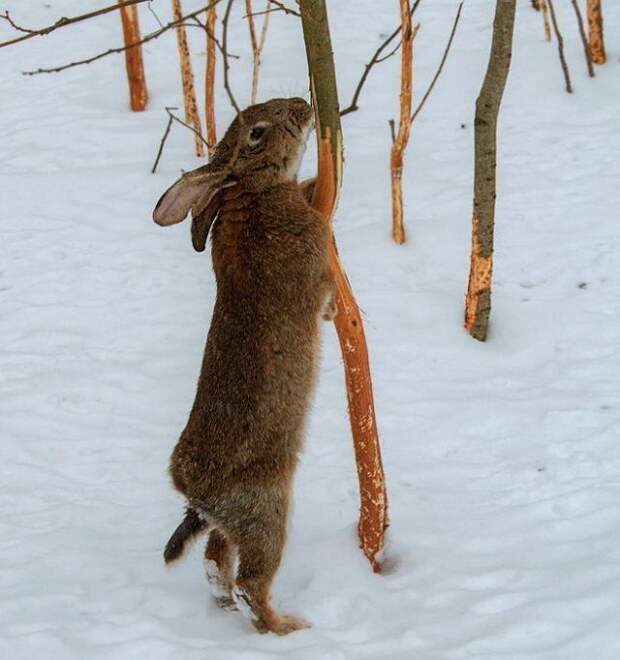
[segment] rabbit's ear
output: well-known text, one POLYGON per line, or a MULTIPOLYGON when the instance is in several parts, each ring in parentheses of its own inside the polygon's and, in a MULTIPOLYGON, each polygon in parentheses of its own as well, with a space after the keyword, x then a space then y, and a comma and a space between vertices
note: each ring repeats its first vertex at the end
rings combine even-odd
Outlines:
POLYGON ((191 231, 192 243, 195 250, 202 253, 205 249, 208 233, 212 224, 216 217, 221 205, 221 195, 219 191, 214 194, 206 207, 200 212, 195 211, 192 207, 192 220, 191 231))
POLYGON ((153 219, 158 225, 167 226, 178 223, 185 219, 190 209, 196 219, 208 205, 220 189, 235 182, 226 182, 226 174, 220 170, 214 170, 211 165, 206 165, 185 174, 164 193, 158 202, 153 213, 153 219))

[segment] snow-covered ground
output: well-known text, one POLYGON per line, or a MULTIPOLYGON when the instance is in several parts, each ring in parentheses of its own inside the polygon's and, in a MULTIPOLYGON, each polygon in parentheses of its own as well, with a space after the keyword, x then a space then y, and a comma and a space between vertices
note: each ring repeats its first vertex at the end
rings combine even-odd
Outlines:
MULTIPOLYGON (((182 105, 174 34, 144 47, 151 105, 143 115, 128 112, 123 57, 117 56, 57 76, 22 77, 19 71, 83 57, 120 43, 119 19, 115 14, 1 51, 0 387, 0 656, 8 660, 130 658, 342 660, 359 658, 615 660, 620 657, 620 352, 619 279, 620 86, 618 82, 620 2, 604 2, 609 63, 588 80, 570 2, 556 2, 576 92, 565 94, 555 44, 545 44, 541 16, 519 0, 513 64, 502 109, 492 330, 486 345, 472 340, 461 327, 470 237, 474 103, 486 66, 494 2, 467 0, 450 58, 437 87, 413 131, 405 172, 406 217, 411 241, 399 248, 389 238, 388 119, 397 113, 398 58, 374 70, 356 113, 345 118, 346 180, 336 221, 343 258, 366 317, 392 518, 385 576, 373 575, 356 545, 357 488, 336 336, 326 324, 322 372, 298 479, 289 545, 273 591, 277 608, 309 618, 314 628, 284 638, 257 635, 242 617, 218 610, 207 594, 198 547, 178 569, 164 570, 161 547, 180 518, 182 503, 169 484, 166 463, 191 404, 215 289, 208 255, 193 252, 186 223, 164 231, 149 220, 154 201, 182 169, 196 166, 190 133, 176 126, 156 176, 149 173, 165 123, 164 105, 182 105)), ((369 54, 397 22, 397 2, 329 2, 342 101, 346 104, 369 54)), ((274 14, 266 45, 260 98, 307 93, 305 60, 297 18, 274 14)), ((416 14, 422 25, 416 41, 416 95, 419 100, 438 63, 457 6, 454 0, 424 0, 416 14)), ((0 2, 20 23, 39 26, 104 3, 64 0, 0 2)), ((239 6, 231 25, 232 75, 240 103, 247 103, 250 89, 247 30, 239 6)), ((191 31, 196 73, 202 82, 203 35, 191 31)), ((232 118, 223 93, 217 106, 220 129, 232 118)), ((143 31, 156 28, 155 17, 141 7, 143 31)), ((166 21, 170 3, 159 0, 152 7, 166 21)), ((315 149, 310 148, 302 173, 311 172, 315 149)))

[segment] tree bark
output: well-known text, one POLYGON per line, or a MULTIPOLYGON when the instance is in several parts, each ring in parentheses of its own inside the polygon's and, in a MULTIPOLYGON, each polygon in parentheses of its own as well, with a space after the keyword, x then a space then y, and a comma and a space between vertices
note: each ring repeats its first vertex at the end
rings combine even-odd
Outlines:
POLYGON ((398 132, 393 143, 390 156, 392 208, 392 235, 395 242, 399 244, 405 244, 406 236, 403 213, 402 173, 403 169, 404 153, 408 143, 410 134, 413 78, 413 42, 419 26, 419 22, 412 28, 409 0, 400 0, 401 23, 402 27, 401 63, 400 115, 398 132))
MULTIPOLYGON (((192 70, 185 26, 181 23, 176 26, 177 42, 179 54, 184 101, 185 115, 185 121, 193 126, 197 134, 195 134, 195 147, 196 155, 200 157, 204 156, 204 144, 201 138, 202 133, 200 119, 196 99, 194 84, 194 79, 192 70)), ((174 21, 178 21, 182 19, 183 15, 181 4, 181 0, 172 0, 174 21)))
MULTIPOLYGON (((349 411, 360 490, 361 503, 358 530, 360 545, 375 572, 380 572, 380 553, 383 548, 385 531, 388 525, 387 496, 375 414, 368 352, 361 314, 348 279, 341 263, 333 234, 330 244, 330 261, 337 287, 337 316, 334 320, 343 356, 349 411)), ((337 204, 342 178, 343 155, 338 96, 325 0, 301 0, 300 7, 309 70, 310 86, 314 103, 318 149, 318 174, 312 204, 323 216, 326 222, 331 225, 337 204)))
MULTIPOLYGON (((130 106, 132 110, 137 112, 145 110, 148 103, 148 92, 145 77, 141 45, 125 50, 125 57, 130 96, 130 106)), ((138 10, 136 5, 120 6, 119 11, 121 18, 125 47, 141 40, 139 23, 138 10)))
POLYGON ((486 341, 491 304, 491 293, 493 262, 493 244, 496 186, 496 160, 497 118, 510 66, 516 4, 516 0, 496 0, 496 6, 492 42, 487 71, 476 104, 475 127, 475 159, 471 262, 466 302, 465 327, 473 337, 481 341, 486 341))
POLYGON ((215 150, 217 139, 215 111, 215 86, 216 52, 215 33, 217 16, 216 11, 216 5, 212 5, 207 11, 206 30, 207 35, 206 52, 205 93, 206 138, 208 145, 208 156, 211 158, 215 150))
POLYGON ((601 0, 587 0, 587 10, 589 29, 589 43, 592 60, 595 64, 600 65, 604 64, 607 59, 604 42, 603 27, 603 21, 601 5, 601 0))

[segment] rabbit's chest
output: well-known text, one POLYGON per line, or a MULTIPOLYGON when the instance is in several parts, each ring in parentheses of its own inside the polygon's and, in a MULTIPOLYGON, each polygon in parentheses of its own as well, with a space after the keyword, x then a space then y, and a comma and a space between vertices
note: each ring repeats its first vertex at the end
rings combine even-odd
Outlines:
POLYGON ((300 284, 308 270, 308 266, 313 250, 306 237, 294 234, 289 228, 276 225, 262 224, 251 221, 245 222, 218 222, 213 234, 213 266, 218 282, 233 284, 239 287, 247 285, 254 288, 293 278, 300 284))

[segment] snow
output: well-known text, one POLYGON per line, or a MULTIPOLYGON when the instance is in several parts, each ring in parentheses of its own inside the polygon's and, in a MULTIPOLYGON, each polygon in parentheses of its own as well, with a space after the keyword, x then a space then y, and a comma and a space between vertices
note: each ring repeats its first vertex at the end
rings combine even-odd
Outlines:
MULTIPOLYGON (((276 608, 311 620, 313 627, 282 638, 258 635, 241 615, 219 610, 210 596, 198 548, 169 571, 162 562, 163 545, 182 517, 182 503, 165 474, 169 455, 191 406, 215 289, 209 257, 192 251, 187 223, 163 231, 149 219, 155 200, 183 169, 195 166, 191 134, 175 126, 156 176, 149 173, 166 121, 164 105, 183 105, 173 33, 144 47, 151 103, 146 114, 129 113, 123 58, 116 56, 54 76, 23 77, 20 70, 69 61, 120 43, 118 16, 110 15, 2 50, 1 104, 0 393, 0 504, 0 657, 15 659, 169 658, 335 660, 354 659, 614 660, 620 657, 620 472, 618 386, 620 360, 618 183, 620 175, 619 3, 604 3, 609 62, 588 79, 571 3, 556 3, 576 93, 565 94, 555 43, 545 43, 541 16, 519 0, 513 63, 501 115, 492 331, 485 345, 472 340, 461 327, 470 237, 474 103, 486 67, 494 2, 467 2, 451 54, 436 89, 413 128, 403 179, 409 243, 399 248, 389 239, 389 118, 397 115, 398 59, 392 59, 374 70, 360 100, 360 110, 344 119, 347 161, 336 227, 340 250, 365 315, 390 501, 391 524, 384 576, 373 575, 355 540, 358 495, 338 345, 332 326, 325 324, 322 370, 298 477, 288 547, 273 589, 276 608)), ((397 2, 329 2, 343 106, 374 46, 397 23, 397 2)), ((267 40, 260 85, 260 98, 308 93, 298 20, 275 13, 267 40)), ((457 5, 453 0, 420 3, 414 91, 418 100, 436 69, 457 5)), ((33 0, 2 3, 24 25, 43 25, 102 3, 33 0)), ((231 21, 232 77, 240 104, 249 100, 248 36, 239 5, 231 21)), ((203 35, 191 30, 194 63, 202 99, 203 35)), ((220 131, 233 116, 223 93, 217 102, 220 131)), ((141 7, 142 30, 156 29, 155 17, 141 7)), ((301 169, 310 174, 316 151, 312 143, 301 169)), ((170 5, 156 1, 152 7, 167 21, 170 5)), ((201 4, 185 1, 187 12, 201 4)))

